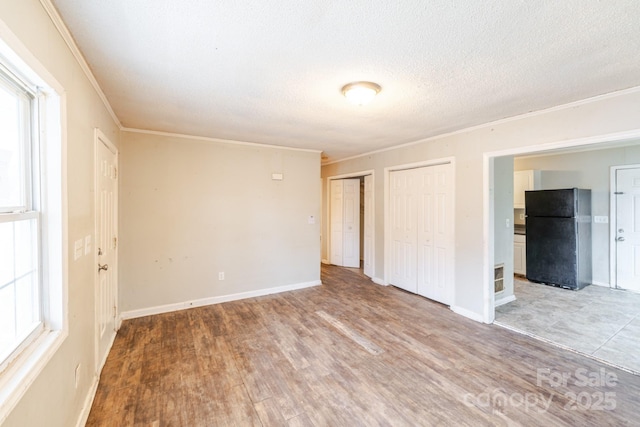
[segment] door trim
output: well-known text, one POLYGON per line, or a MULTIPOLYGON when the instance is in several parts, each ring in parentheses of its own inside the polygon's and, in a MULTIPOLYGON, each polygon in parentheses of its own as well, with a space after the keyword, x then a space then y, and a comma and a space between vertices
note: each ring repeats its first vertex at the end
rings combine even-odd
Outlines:
POLYGON ((629 165, 625 165, 611 166, 610 171, 610 211, 609 215, 610 237, 609 241, 610 247, 610 288, 620 289, 617 283, 617 246, 616 242, 617 214, 617 203, 615 193, 617 189, 617 178, 616 180, 617 171, 628 169, 640 169, 640 164, 633 164, 629 165))
MULTIPOLYGON (((98 266, 98 257, 96 247, 96 237, 98 234, 99 214, 97 206, 99 206, 98 175, 99 168, 98 151, 99 144, 102 144, 115 155, 116 171, 119 167, 119 153, 117 148, 100 129, 95 128, 94 133, 94 220, 93 249, 93 267, 98 266)), ((98 288, 99 276, 97 268, 94 268, 94 281, 93 285, 94 297, 94 343, 95 365, 95 371, 98 376, 103 367, 110 349, 115 339, 115 334, 104 355, 99 355, 99 341, 100 337, 98 313, 96 309, 96 289, 98 288)), ((115 281, 114 292, 115 316, 114 322, 116 332, 120 326, 118 299, 118 244, 115 249, 115 263, 113 267, 109 266, 114 272, 113 276, 115 281)), ((117 185, 115 190, 114 205, 115 214, 114 219, 114 228, 118 236, 118 214, 119 210, 118 201, 118 195, 119 185, 117 185)), ((119 184, 119 175, 117 175, 118 182, 119 184)))
MULTIPOLYGON (((375 229, 376 218, 375 211, 375 170, 366 170, 362 171, 326 177, 326 213, 327 223, 325 232, 326 240, 326 259, 322 262, 330 265, 331 237, 331 226, 330 222, 331 214, 331 181, 334 180, 363 177, 369 175, 372 177, 372 185, 374 189, 372 197, 373 211, 372 220, 374 224, 374 231, 375 229)), ((376 269, 375 261, 376 239, 375 231, 372 238, 372 252, 373 256, 372 263, 372 269, 374 273, 374 277, 370 278, 376 283, 378 283, 375 275, 376 269)))
MULTIPOLYGON (((451 208, 454 215, 456 211, 455 200, 456 189, 455 184, 456 174, 455 161, 455 157, 444 157, 442 158, 393 166, 384 168, 384 277, 383 281, 384 285, 389 285, 390 278, 391 256, 391 237, 390 210, 390 175, 392 172, 411 169, 448 164, 451 164, 451 171, 452 204, 451 208)), ((455 245, 455 219, 453 220, 452 241, 452 262, 450 299, 450 307, 453 309, 456 305, 455 258, 456 260, 455 245)))

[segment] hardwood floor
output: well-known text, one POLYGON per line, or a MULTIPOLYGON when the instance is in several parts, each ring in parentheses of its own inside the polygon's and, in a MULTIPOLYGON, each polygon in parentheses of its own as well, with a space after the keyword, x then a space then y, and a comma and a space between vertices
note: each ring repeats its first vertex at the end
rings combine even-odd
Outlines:
POLYGON ((319 287, 124 321, 105 365, 87 426, 396 426, 437 425, 640 425, 640 378, 575 354, 496 326, 477 323, 455 314, 441 305, 392 287, 377 286, 351 270, 323 265, 323 285, 319 287))

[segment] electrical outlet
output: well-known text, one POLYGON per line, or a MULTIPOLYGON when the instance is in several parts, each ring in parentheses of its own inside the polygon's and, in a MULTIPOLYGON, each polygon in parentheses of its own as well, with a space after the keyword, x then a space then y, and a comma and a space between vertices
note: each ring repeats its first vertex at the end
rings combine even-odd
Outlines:
POLYGON ((593 217, 594 223, 604 223, 602 224, 608 223, 608 216, 595 216, 593 217))
POLYGON ((219 280, 224 280, 225 278, 225 273, 223 272, 219 272, 218 275, 219 280))
POLYGON ((506 228, 509 228, 510 226, 510 220, 508 217, 506 220, 506 228))

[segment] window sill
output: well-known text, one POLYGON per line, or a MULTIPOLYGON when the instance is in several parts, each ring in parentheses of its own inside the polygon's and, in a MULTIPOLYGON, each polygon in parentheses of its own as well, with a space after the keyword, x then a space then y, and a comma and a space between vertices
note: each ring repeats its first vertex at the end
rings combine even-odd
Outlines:
POLYGON ((17 405, 33 383, 43 370, 49 361, 55 354, 68 335, 66 331, 45 331, 19 356, 0 374, 0 425, 2 425, 12 411, 17 405))

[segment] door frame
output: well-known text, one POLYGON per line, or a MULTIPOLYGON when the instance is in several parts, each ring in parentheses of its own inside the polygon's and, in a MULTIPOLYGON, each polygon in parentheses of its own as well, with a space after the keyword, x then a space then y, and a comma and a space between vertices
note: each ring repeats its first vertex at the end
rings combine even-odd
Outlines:
POLYGON ((640 169, 640 164, 633 164, 629 165, 623 165, 611 166, 610 171, 610 212, 609 216, 610 234, 610 281, 609 288, 621 289, 620 288, 617 283, 617 246, 616 242, 617 214, 617 203, 615 195, 617 188, 617 171, 628 169, 640 169))
POLYGON ((640 139, 640 129, 602 135, 564 140, 493 151, 483 152, 483 263, 484 267, 483 278, 483 304, 484 308, 482 317, 472 316, 473 319, 489 324, 493 323, 495 318, 494 273, 494 248, 495 244, 494 221, 494 195, 493 172, 493 159, 497 157, 512 156, 520 156, 532 154, 549 153, 564 149, 572 149, 579 150, 606 148, 605 145, 615 146, 619 144, 631 143, 640 139))
MULTIPOLYGON (((372 185, 374 189, 372 196, 373 211, 372 220, 374 224, 374 231, 375 229, 375 170, 366 170, 357 172, 331 176, 326 178, 326 216, 327 220, 326 231, 326 251, 327 259, 323 259, 322 262, 326 264, 330 264, 331 255, 331 180, 336 180, 354 178, 358 178, 371 175, 372 179, 372 185)), ((372 237, 372 252, 373 256, 372 263, 372 268, 375 276, 375 231, 372 237)), ((379 280, 372 276, 372 281, 379 284, 380 280, 379 280)))
MULTIPOLYGON (((456 188, 455 184, 456 172, 455 157, 444 157, 442 158, 429 160, 392 166, 384 168, 384 274, 383 285, 389 285, 390 278, 391 258, 391 244, 390 201, 390 181, 392 172, 411 169, 448 164, 451 164, 451 169, 452 207, 452 214, 455 215, 456 209, 455 197, 456 193, 456 188)), ((455 261, 456 257, 455 246, 455 217, 453 222, 451 255, 452 253, 451 282, 450 296, 451 300, 450 307, 454 307, 456 299, 455 272, 455 261)))
MULTIPOLYGON (((98 253, 96 249, 96 238, 98 234, 99 218, 98 206, 100 205, 98 184, 99 164, 98 152, 99 144, 103 144, 106 148, 114 154, 115 158, 116 171, 118 181, 115 189, 114 206, 115 213, 114 218, 114 228, 118 236, 118 217, 119 210, 118 201, 119 179, 118 171, 119 165, 119 152, 117 148, 100 129, 95 128, 94 135, 94 232, 93 237, 94 281, 93 285, 94 297, 94 342, 95 364, 95 372, 99 375, 106 361, 106 357, 109 353, 109 349, 106 351, 104 356, 99 354, 100 329, 98 316, 98 312, 96 308, 97 298, 97 292, 99 281, 99 273, 97 268, 95 268, 98 264, 98 253)), ((119 318, 118 293, 119 286, 118 279, 118 245, 116 245, 115 251, 115 261, 114 265, 109 267, 114 272, 113 277, 115 281, 114 288, 115 319, 114 320, 115 331, 119 330, 121 319, 119 318)), ((113 338, 108 347, 111 347, 116 336, 115 332, 113 338)))

